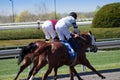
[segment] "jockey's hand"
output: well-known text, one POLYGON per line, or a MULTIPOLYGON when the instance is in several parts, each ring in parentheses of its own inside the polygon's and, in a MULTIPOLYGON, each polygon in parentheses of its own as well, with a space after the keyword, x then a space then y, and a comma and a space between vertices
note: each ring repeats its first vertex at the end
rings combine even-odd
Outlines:
POLYGON ((38 26, 37 28, 39 31, 40 27, 40 26, 38 26))
POLYGON ((74 35, 75 39, 76 38, 80 36, 77 34, 74 35))
POLYGON ((79 35, 73 32, 72 34, 71 32, 71 36, 74 38, 79 37, 79 35))
POLYGON ((80 34, 80 32, 78 28, 74 28, 74 32, 77 34, 80 34))

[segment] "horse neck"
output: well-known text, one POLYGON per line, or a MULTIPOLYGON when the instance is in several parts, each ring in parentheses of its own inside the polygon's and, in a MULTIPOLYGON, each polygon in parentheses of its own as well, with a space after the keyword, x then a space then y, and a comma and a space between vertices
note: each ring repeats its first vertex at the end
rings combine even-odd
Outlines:
POLYGON ((88 43, 82 40, 80 40, 80 44, 78 44, 80 47, 82 51, 83 49, 83 51, 87 49, 89 46, 86 44, 88 43))
POLYGON ((82 50, 87 50, 88 46, 87 46, 84 44, 81 46, 82 50))
POLYGON ((80 35, 82 36, 80 37, 82 37, 80 41, 82 42, 80 43, 84 46, 81 46, 85 49, 89 48, 90 38, 88 34, 89 33, 84 33, 80 35))

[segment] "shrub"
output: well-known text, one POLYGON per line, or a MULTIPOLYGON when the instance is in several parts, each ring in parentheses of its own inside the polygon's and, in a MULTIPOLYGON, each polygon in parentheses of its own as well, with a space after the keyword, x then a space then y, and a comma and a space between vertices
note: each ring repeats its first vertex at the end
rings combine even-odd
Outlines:
POLYGON ((12 40, 25 39, 37 39, 41 38, 44 39, 44 32, 43 34, 42 30, 32 29, 34 28, 30 29, 32 28, 28 29, 24 29, 10 30, 1 30, 0 33, 0 40, 12 40))
POLYGON ((116 3, 114 3, 108 4, 102 7, 96 14, 94 18, 92 23, 92 27, 97 27, 102 28, 103 27, 107 28, 110 27, 108 28, 112 27, 110 28, 116 27, 120 27, 120 2, 116 3))

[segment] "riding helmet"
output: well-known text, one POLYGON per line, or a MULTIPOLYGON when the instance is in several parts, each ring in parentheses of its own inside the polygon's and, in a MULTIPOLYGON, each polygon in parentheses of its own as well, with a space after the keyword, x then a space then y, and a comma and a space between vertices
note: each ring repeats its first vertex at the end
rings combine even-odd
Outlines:
POLYGON ((74 17, 76 20, 77 18, 77 14, 74 12, 72 12, 68 15, 74 17))

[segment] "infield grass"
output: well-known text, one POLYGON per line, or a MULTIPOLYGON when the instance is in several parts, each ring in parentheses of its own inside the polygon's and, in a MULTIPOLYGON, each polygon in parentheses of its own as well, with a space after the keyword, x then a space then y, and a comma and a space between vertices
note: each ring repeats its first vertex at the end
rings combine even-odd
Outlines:
MULTIPOLYGON (((87 57, 92 65, 98 70, 111 69, 116 68, 120 68, 120 50, 115 50, 113 51, 100 51, 96 53, 87 53, 87 57)), ((0 80, 13 80, 17 73, 20 66, 17 65, 17 58, 13 59, 6 59, 0 60, 0 80)), ((68 74, 69 72, 69 70, 67 66, 64 66, 60 68, 59 67, 58 74, 68 74)), ((28 68, 26 68, 25 71, 23 71, 19 77, 19 79, 22 79, 27 77, 28 73, 28 68)), ((47 68, 47 66, 46 66, 34 77, 39 77, 43 76, 43 75, 45 72, 47 68)), ((78 72, 82 72, 82 68, 81 65, 78 65, 74 68, 76 68, 78 72)), ((89 70, 87 67, 85 71, 90 71, 90 68, 89 70)), ((53 71, 52 73, 49 75, 53 75, 53 71)))

